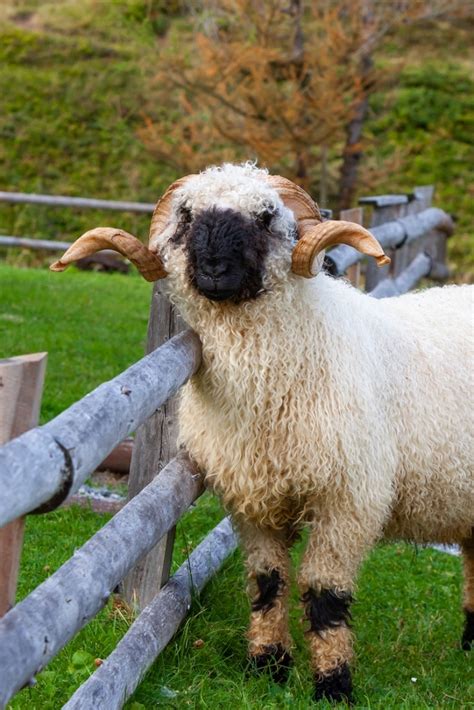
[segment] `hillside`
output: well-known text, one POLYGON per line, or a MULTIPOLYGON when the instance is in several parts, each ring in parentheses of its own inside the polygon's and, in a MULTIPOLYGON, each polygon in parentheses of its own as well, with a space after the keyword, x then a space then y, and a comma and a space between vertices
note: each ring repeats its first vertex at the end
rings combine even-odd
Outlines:
MULTIPOLYGON (((171 169, 156 162, 136 134, 145 123, 143 103, 160 60, 160 43, 169 26, 186 25, 187 17, 179 15, 180 3, 150 2, 138 0, 104 3, 93 0, 68 0, 60 3, 43 0, 6 0, 0 9, 0 100, 0 189, 153 201, 175 176, 171 169)), ((438 204, 456 215, 459 229, 451 241, 450 256, 458 280, 467 280, 474 272, 474 242, 471 224, 474 213, 472 166, 474 159, 474 56, 469 40, 471 27, 438 24, 410 31, 405 37, 389 40, 378 60, 382 70, 391 63, 402 63, 400 79, 396 84, 386 85, 372 98, 370 119, 366 131, 366 154, 362 168, 359 193, 407 190, 417 184, 436 183, 438 204)), ((0 233, 53 238, 71 238, 94 224, 110 223, 111 215, 24 206, 0 205, 0 233)), ((115 216, 122 227, 145 236, 149 218, 130 215, 115 216)), ((37 257, 27 253, 9 252, 10 263, 33 263, 37 257)))

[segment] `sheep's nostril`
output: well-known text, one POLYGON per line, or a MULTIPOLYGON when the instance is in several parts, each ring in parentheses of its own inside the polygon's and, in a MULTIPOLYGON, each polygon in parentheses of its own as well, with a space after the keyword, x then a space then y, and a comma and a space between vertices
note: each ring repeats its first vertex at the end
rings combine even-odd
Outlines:
POLYGON ((220 263, 205 263, 201 265, 201 271, 204 276, 209 277, 214 279, 218 279, 227 273, 228 267, 226 264, 220 263))
POLYGON ((228 265, 221 263, 220 263, 214 266, 214 273, 217 278, 219 278, 223 276, 227 273, 228 269, 228 265))
POLYGON ((213 268, 209 265, 205 264, 201 264, 199 270, 204 277, 212 278, 213 276, 213 268))

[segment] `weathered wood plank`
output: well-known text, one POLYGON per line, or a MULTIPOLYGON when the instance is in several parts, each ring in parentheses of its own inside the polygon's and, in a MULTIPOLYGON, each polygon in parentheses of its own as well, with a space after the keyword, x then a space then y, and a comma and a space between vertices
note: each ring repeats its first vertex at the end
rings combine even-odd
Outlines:
POLYGON ((47 352, 17 356, 0 360, 0 445, 22 434, 36 425, 39 418, 41 400, 47 361, 47 352))
POLYGON ((119 443, 169 399, 200 366, 201 346, 197 335, 189 329, 148 355, 112 380, 102 385, 47 424, 30 431, 0 448, 0 526, 43 505, 42 512, 61 503, 68 494, 76 492, 87 477, 110 452, 119 443))
POLYGON ((99 708, 103 710, 113 710, 121 708, 136 688, 146 671, 170 641, 189 611, 193 592, 200 592, 211 576, 217 572, 225 560, 237 548, 237 540, 229 518, 222 520, 192 553, 189 558, 143 611, 111 654, 98 669, 76 692, 64 707, 68 710, 82 710, 86 708, 99 708))
MULTIPOLYGON (((37 353, 0 360, 0 445, 34 427, 38 422, 47 358, 47 353, 37 353)), ((18 518, 0 529, 0 618, 14 605, 23 538, 24 526, 24 518, 18 518)))
POLYGON ((424 277, 429 276, 432 263, 430 256, 423 252, 420 252, 407 268, 398 276, 394 279, 391 278, 385 279, 376 286, 369 294, 376 298, 385 298, 400 295, 409 291, 424 277))
POLYGON ((15 602, 19 568, 23 543, 24 529, 24 516, 9 523, 4 527, 0 529, 0 618, 4 616, 14 605, 15 602))
POLYGON ((120 511, 59 569, 22 601, 10 610, 0 622, 0 706, 3 707, 12 695, 26 684, 30 683, 34 677, 83 626, 104 606, 113 590, 139 558, 146 554, 173 525, 202 491, 202 479, 187 457, 181 456, 173 461, 139 494, 120 511))
POLYGON ((377 209, 399 206, 408 204, 410 198, 405 194, 389 194, 387 195, 379 195, 362 197, 357 201, 362 205, 370 205, 377 209))
POLYGON ((37 239, 33 238, 8 236, 3 234, 0 238, 0 247, 8 248, 13 247, 27 248, 36 250, 59 251, 67 250, 71 246, 71 242, 58 241, 37 239))
POLYGON ((0 202, 5 202, 15 204, 35 204, 59 207, 67 207, 108 210, 138 212, 139 213, 152 213, 155 207, 155 203, 146 203, 126 201, 107 200, 76 197, 13 192, 4 191, 0 191, 0 202))
MULTIPOLYGON (((339 219, 342 220, 357 223, 355 224, 363 225, 363 207, 356 207, 340 211, 339 219)), ((361 272, 360 261, 358 261, 347 269, 347 278, 355 287, 359 287, 360 283, 361 272)))
MULTIPOLYGON (((6 236, 0 236, 0 247, 10 248, 12 247, 33 249, 34 250, 57 251, 66 251, 72 244, 72 242, 36 239, 37 238, 6 236)), ((117 252, 110 250, 101 250, 100 254, 117 259, 117 252)))
MULTIPOLYGON (((396 221, 401 218, 406 214, 408 199, 407 195, 389 195, 380 197, 372 203, 374 207, 370 227, 371 230, 388 222, 396 221)), ((365 291, 370 292, 381 281, 393 273, 393 262, 380 268, 373 259, 369 259, 366 264, 365 277, 365 291)), ((385 251, 390 258, 393 259, 394 253, 393 248, 385 247, 385 251)))
MULTIPOLYGON (((137 432, 135 446, 130 470, 128 491, 130 499, 147 485, 156 471, 161 469, 177 452, 177 396, 168 401, 141 426, 137 432)), ((135 609, 142 610, 153 598, 169 577, 174 539, 174 528, 145 558, 141 559, 124 581, 122 591, 124 598, 135 609)), ((153 291, 148 330, 147 350, 151 351, 184 329, 186 325, 162 291, 161 284, 157 283, 153 291)))
MULTIPOLYGON (((431 240, 432 233, 428 232, 414 241, 408 241, 394 252, 392 258, 392 277, 395 278, 405 270, 413 260, 419 252, 424 250, 427 240, 431 240)), ((432 198, 434 189, 431 185, 424 187, 418 187, 414 189, 406 210, 407 215, 415 215, 431 207, 432 198)))
MULTIPOLYGON (((430 279, 441 280, 446 280, 449 276, 449 270, 447 262, 447 238, 451 234, 442 229, 434 228, 432 231, 426 234, 415 244, 413 244, 407 248, 409 262, 415 257, 417 251, 424 251, 431 256, 433 262, 430 274, 430 279)), ((413 192, 414 195, 413 206, 420 205, 425 209, 431 206, 434 192, 434 186, 421 186, 415 188, 413 192)))
MULTIPOLYGON (((439 230, 449 236, 454 228, 453 222, 448 214, 441 209, 432 207, 414 215, 409 215, 370 229, 373 234, 385 249, 395 249, 402 244, 410 243, 434 230, 439 230)), ((351 265, 362 259, 362 254, 351 247, 344 245, 340 245, 328 252, 326 258, 330 263, 330 270, 333 275, 338 276, 343 275, 351 265)))

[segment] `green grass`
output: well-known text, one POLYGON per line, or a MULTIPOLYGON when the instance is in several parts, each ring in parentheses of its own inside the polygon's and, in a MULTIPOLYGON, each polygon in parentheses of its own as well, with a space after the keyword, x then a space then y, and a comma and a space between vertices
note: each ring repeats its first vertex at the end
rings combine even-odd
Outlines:
MULTIPOLYGON (((425 708, 469 708, 474 702, 474 688, 470 655, 459 650, 462 619, 460 608, 460 560, 430 549, 417 551, 405 544, 378 546, 363 566, 354 610, 354 629, 357 637, 355 675, 358 708, 400 708, 414 710, 425 708)), ((295 589, 291 625, 295 643, 295 665, 287 685, 280 688, 267 678, 254 676, 247 666, 245 636, 249 607, 244 590, 244 574, 240 553, 236 553, 193 605, 190 615, 176 637, 154 665, 127 706, 131 710, 167 707, 272 709, 295 708, 303 710, 310 705, 311 679, 295 589), (197 649, 194 644, 200 638, 205 644, 197 649)), ((48 666, 38 677, 36 687, 21 691, 10 704, 11 709, 52 710, 62 705, 74 691, 95 669, 94 660, 108 655, 128 628, 129 618, 111 602, 48 666)), ((20 597, 24 596, 59 566, 105 522, 106 518, 78 507, 28 519, 20 580, 20 597)), ((178 526, 174 567, 183 561, 187 553, 222 516, 218 503, 206 494, 178 526)), ((301 551, 301 543, 292 555, 297 560, 301 551)))
MULTIPOLYGON (((382 545, 371 554, 362 570, 354 613, 354 627, 357 638, 355 672, 358 708, 407 709, 473 707, 474 691, 469 654, 458 650, 463 618, 460 610, 461 560, 430 549, 418 551, 405 545, 382 545)), ((142 355, 150 287, 136 277, 102 275, 70 271, 60 276, 39 270, 19 270, 0 265, 0 356, 49 349, 49 364, 42 418, 47 420, 96 385, 114 375, 142 355)), ((295 589, 291 622, 295 645, 295 667, 286 686, 279 688, 267 678, 254 676, 247 668, 245 636, 249 607, 244 591, 244 575, 240 553, 235 554, 192 607, 191 614, 176 637, 155 664, 127 706, 134 710, 168 707, 276 709, 309 707, 312 684, 295 589), (200 649, 193 645, 199 638, 205 642, 200 649)), ((127 629, 131 619, 110 601, 104 610, 70 642, 37 678, 37 686, 22 690, 8 707, 29 710, 56 710, 95 669, 94 659, 107 657, 127 629)), ((19 598, 23 598, 70 557, 108 518, 83 509, 73 508, 28 518, 19 584, 19 598)), ((174 570, 223 515, 217 500, 206 494, 178 525, 173 566, 174 570)), ((301 553, 302 542, 294 551, 295 562, 301 553)))
MULTIPOLYGON (((459 609, 459 561, 432 550, 424 550, 417 554, 406 545, 379 546, 363 566, 354 612, 354 629, 357 637, 355 673, 357 708, 398 708, 467 707, 474 699, 474 687, 468 677, 470 658, 458 649, 461 620, 459 609)), ((132 699, 147 708, 163 705, 173 707, 225 708, 231 704, 237 708, 305 708, 310 705, 311 679, 296 593, 294 589, 291 627, 295 642, 295 667, 286 686, 278 687, 265 677, 254 677, 248 668, 245 657, 246 648, 244 636, 249 610, 244 591, 242 561, 237 554, 217 579, 213 580, 174 643, 169 646, 132 699), (194 648, 196 639, 204 640, 203 648, 194 648)), ((298 558, 301 545, 293 557, 298 558)))
POLYGON ((73 269, 63 275, 39 269, 18 269, 0 263, 0 358, 32 352, 48 351, 48 361, 42 411, 42 421, 47 421, 104 381, 112 378, 143 356, 152 286, 135 275, 83 273, 73 269))
MULTIPOLYGON (((12 708, 29 708, 33 710, 54 710, 62 705, 95 668, 94 659, 107 657, 129 627, 130 617, 126 610, 116 605, 114 596, 106 606, 88 626, 83 629, 38 677, 35 687, 23 690, 8 705, 12 708)), ((31 516, 27 520, 17 599, 22 599, 66 561, 78 547, 85 543, 111 517, 76 507, 58 510, 45 516, 31 516)), ((183 562, 187 553, 223 515, 216 501, 207 495, 199 501, 198 505, 178 523, 173 570, 183 562)))

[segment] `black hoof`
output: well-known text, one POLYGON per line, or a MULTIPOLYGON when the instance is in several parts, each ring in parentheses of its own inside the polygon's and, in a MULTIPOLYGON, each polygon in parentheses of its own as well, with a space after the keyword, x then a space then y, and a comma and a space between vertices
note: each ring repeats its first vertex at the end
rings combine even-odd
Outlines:
POLYGON ((474 612, 470 611, 465 612, 466 619, 464 632, 462 638, 461 645, 462 649, 467 651, 471 650, 474 646, 474 612))
POLYGON ((350 705, 353 701, 352 692, 352 684, 351 673, 348 664, 344 663, 329 674, 322 676, 318 676, 315 681, 315 685, 314 698, 316 702, 324 699, 334 703, 339 702, 345 702, 350 705))
POLYGON ((256 671, 268 671, 275 682, 281 684, 287 681, 292 662, 292 657, 281 644, 273 644, 264 647, 266 652, 251 657, 251 662, 256 671))

